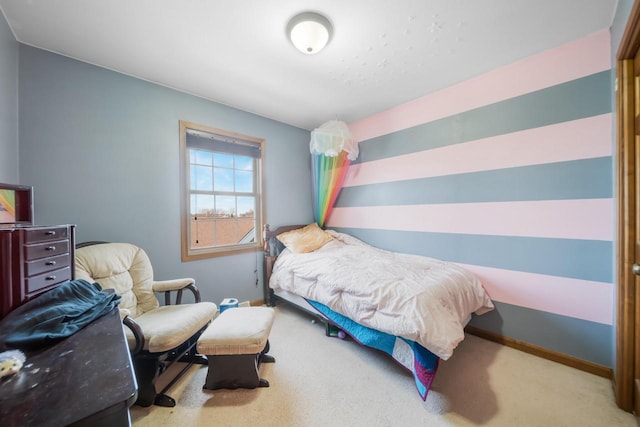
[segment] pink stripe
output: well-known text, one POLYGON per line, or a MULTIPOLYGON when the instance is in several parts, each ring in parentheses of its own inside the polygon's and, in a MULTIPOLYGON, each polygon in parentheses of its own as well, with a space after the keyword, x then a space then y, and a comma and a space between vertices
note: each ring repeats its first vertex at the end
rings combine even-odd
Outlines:
POLYGON ((344 184, 345 187, 386 182, 481 171, 599 157, 612 156, 611 134, 612 118, 611 113, 598 116, 492 137, 380 160, 352 165, 344 184))
POLYGON ((459 264, 475 274, 481 279, 485 288, 493 300, 514 305, 609 325, 613 324, 613 309, 614 305, 613 292, 614 288, 611 283, 596 282, 530 273, 498 269, 473 265, 459 264))
POLYGON ((486 235, 517 236, 577 239, 612 241, 614 236, 613 199, 581 199, 579 200, 557 200, 510 202, 442 204, 335 208, 326 225, 333 227, 360 228, 407 231, 486 235))
POLYGON ((610 37, 609 30, 604 30, 595 34, 527 58, 477 77, 427 95, 358 121, 350 123, 349 127, 353 135, 358 141, 362 141, 459 113, 586 76, 592 74, 610 69, 610 37))
POLYGON ((430 177, 530 165, 608 156, 612 156, 612 114, 603 115, 482 139, 375 161, 352 165, 344 185, 353 186, 430 177))

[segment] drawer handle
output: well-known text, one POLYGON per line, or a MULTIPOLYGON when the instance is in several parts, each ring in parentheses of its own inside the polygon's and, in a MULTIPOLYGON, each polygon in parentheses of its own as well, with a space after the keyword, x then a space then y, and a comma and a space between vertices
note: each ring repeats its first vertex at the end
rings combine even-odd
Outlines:
POLYGON ((56 276, 54 275, 50 275, 52 276, 47 276, 46 279, 47 280, 49 281, 57 279, 56 278, 56 276))
POLYGON ((56 235, 56 231, 52 230, 50 230, 46 232, 46 235, 52 236, 56 235))
POLYGON ((56 265, 56 261, 47 261, 46 264, 47 266, 51 266, 56 265))
POLYGON ((53 251, 57 248, 54 246, 49 246, 45 248, 45 250, 49 251, 53 251))

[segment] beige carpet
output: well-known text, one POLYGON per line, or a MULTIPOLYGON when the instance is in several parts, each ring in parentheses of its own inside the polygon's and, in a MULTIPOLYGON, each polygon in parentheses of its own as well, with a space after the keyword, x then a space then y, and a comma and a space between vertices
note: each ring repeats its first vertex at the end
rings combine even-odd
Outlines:
POLYGON ((276 363, 261 365, 261 376, 270 382, 270 387, 251 390, 202 390, 207 367, 193 367, 168 393, 178 401, 175 408, 153 407, 149 408, 131 407, 133 426, 439 426, 636 426, 635 416, 618 409, 614 402, 611 381, 469 335, 446 362, 442 362, 426 402, 422 401, 415 388, 412 376, 389 357, 377 351, 362 347, 352 341, 325 337, 323 325, 313 324, 308 316, 286 306, 277 306, 276 319, 270 336, 271 354, 276 357, 276 363))

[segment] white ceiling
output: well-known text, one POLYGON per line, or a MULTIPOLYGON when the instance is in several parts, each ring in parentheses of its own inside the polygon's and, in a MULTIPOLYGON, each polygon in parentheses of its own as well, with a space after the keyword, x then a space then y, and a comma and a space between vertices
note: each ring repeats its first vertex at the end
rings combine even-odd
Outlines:
POLYGON ((618 0, 229 0, 0 0, 0 7, 18 41, 127 74, 309 130, 328 120, 337 119, 351 122, 551 48, 610 27, 618 0), (317 55, 305 55, 297 51, 285 37, 285 27, 292 16, 307 10, 321 12, 334 24, 334 35, 329 45, 317 55))

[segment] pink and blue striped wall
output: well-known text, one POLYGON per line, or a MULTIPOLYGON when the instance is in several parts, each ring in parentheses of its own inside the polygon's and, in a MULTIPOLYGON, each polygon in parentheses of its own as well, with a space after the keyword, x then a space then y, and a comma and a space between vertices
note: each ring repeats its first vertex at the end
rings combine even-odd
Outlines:
POLYGON ((476 327, 606 366, 612 366, 614 288, 613 283, 613 240, 615 231, 613 178, 610 32, 604 31, 525 59, 349 125, 360 144, 360 156, 351 168, 327 227, 348 232, 378 247, 436 257, 459 263, 481 277, 498 310, 471 320, 476 327))

